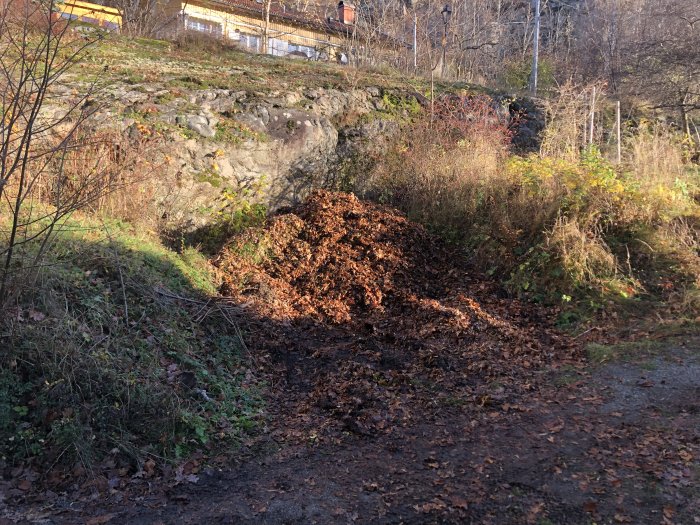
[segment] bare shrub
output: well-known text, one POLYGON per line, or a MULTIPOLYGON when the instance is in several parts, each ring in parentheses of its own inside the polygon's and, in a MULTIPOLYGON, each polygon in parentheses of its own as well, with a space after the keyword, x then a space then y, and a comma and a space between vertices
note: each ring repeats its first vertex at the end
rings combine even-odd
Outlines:
POLYGON ((8 29, 13 28, 17 31, 23 31, 27 29, 37 34, 44 33, 50 28, 54 35, 60 34, 67 26, 67 22, 62 20, 58 14, 53 8, 54 4, 49 1, 44 2, 43 9, 38 6, 39 2, 35 2, 31 0, 8 0, 0 3, 0 12, 3 20, 4 28, 8 29))
POLYGON ((73 191, 80 191, 81 186, 89 186, 84 181, 89 180, 91 174, 99 174, 102 184, 97 193, 81 208, 105 216, 152 228, 156 228, 164 211, 159 204, 164 200, 163 194, 169 191, 171 185, 168 176, 170 174, 169 159, 164 153, 163 141, 157 136, 149 137, 139 136, 134 138, 115 128, 89 129, 90 140, 83 142, 81 148, 70 151, 63 160, 63 170, 67 186, 73 191))
POLYGON ((202 52, 212 54, 227 50, 236 49, 242 49, 235 44, 227 43, 223 38, 198 31, 186 30, 178 33, 174 41, 177 48, 186 52, 202 52))
POLYGON ((594 147, 581 148, 582 130, 566 121, 568 117, 584 110, 582 93, 572 88, 560 97, 550 119, 544 150, 547 154, 524 157, 509 155, 509 129, 489 100, 477 98, 444 100, 437 103, 433 118, 427 113, 405 133, 385 161, 377 164, 370 182, 375 194, 405 210, 409 215, 469 249, 472 259, 482 270, 502 276, 514 291, 535 294, 538 298, 558 300, 584 290, 629 297, 643 290, 643 285, 634 278, 631 265, 621 263, 620 246, 643 225, 665 224, 692 209, 692 192, 679 151, 671 138, 660 135, 638 139, 640 151, 631 163, 645 163, 642 154, 667 155, 667 160, 625 169, 613 165, 594 147), (644 145, 648 139, 656 142, 655 149, 644 145))
POLYGON ((372 180, 375 192, 407 212, 413 218, 427 224, 452 240, 468 245, 472 260, 484 270, 509 275, 518 265, 523 253, 543 240, 545 230, 550 229, 561 211, 563 203, 571 191, 557 172, 559 165, 548 166, 545 175, 541 177, 536 164, 531 176, 513 165, 514 159, 509 156, 510 128, 488 97, 441 100, 436 104, 434 118, 427 114, 404 135, 391 155, 375 169, 372 180))
POLYGON ((580 151, 586 140, 586 128, 589 111, 591 86, 578 86, 569 82, 560 87, 556 95, 544 101, 546 120, 544 132, 543 131, 540 155, 561 158, 573 161, 578 159, 580 151))
POLYGON ((130 183, 135 176, 144 177, 148 170, 143 169, 139 149, 108 132, 96 132, 93 117, 100 106, 94 84, 69 97, 55 95, 64 82, 65 74, 80 63, 87 49, 102 39, 99 32, 81 35, 71 31, 71 24, 57 18, 55 2, 28 3, 23 0, 10 0, 0 8, 0 92, 2 97, 0 127, 0 198, 4 219, 0 228, 0 302, 20 294, 23 285, 35 275, 55 235, 69 215, 77 210, 106 205, 105 196, 130 183))
POLYGON ((700 191, 700 172, 688 162, 681 137, 672 129, 657 127, 639 130, 625 145, 625 161, 620 165, 609 162, 597 147, 586 140, 585 130, 590 110, 590 90, 568 85, 549 104, 541 154, 523 157, 508 153, 510 130, 488 98, 445 99, 436 103, 434 114, 427 113, 403 133, 390 153, 374 167, 369 183, 371 193, 405 210, 411 218, 421 221, 469 250, 470 257, 477 267, 502 278, 513 292, 524 293, 542 300, 564 301, 589 293, 600 296, 627 299, 656 287, 660 272, 677 276, 685 293, 674 301, 694 305, 698 284, 688 276, 700 274, 698 238, 692 227, 700 191), (664 252, 664 258, 640 256, 640 247, 646 243, 651 251, 664 252))
POLYGON ((503 174, 510 134, 507 124, 500 116, 489 97, 455 97, 436 102, 433 116, 425 115, 401 136, 393 151, 393 157, 378 165, 370 180, 370 186, 406 211, 410 216, 427 222, 447 232, 463 231, 465 223, 481 210, 489 207, 489 203, 499 201, 505 188, 498 180, 503 174))
POLYGON ((121 31, 132 36, 151 37, 161 34, 174 28, 177 23, 179 14, 177 11, 173 12, 163 8, 165 3, 160 0, 113 0, 108 4, 118 9, 122 20, 122 24, 121 31))

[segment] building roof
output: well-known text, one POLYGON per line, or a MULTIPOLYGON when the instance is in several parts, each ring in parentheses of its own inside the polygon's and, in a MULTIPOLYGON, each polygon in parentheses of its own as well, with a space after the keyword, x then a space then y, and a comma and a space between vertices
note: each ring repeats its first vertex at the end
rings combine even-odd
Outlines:
MULTIPOLYGON (((284 6, 277 2, 273 1, 270 10, 270 18, 275 21, 284 22, 289 24, 347 37, 352 36, 356 28, 356 25, 346 24, 334 19, 326 19, 312 13, 303 13, 284 6)), ((212 3, 219 4, 234 9, 262 15, 264 11, 264 0, 212 0, 212 3)))

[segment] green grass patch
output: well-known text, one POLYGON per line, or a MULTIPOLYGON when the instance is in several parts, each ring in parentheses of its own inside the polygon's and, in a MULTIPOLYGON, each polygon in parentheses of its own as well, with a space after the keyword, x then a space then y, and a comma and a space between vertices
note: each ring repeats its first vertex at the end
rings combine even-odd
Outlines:
POLYGON ((421 113, 422 108, 415 96, 385 91, 382 97, 383 111, 393 115, 408 116, 417 116, 421 113))
POLYGON ((637 341, 627 341, 608 345, 596 343, 589 343, 585 348, 589 360, 597 364, 604 364, 609 362, 628 361, 640 360, 658 355, 668 346, 670 340, 655 340, 648 339, 637 341))
MULTIPOLYGON (((264 205, 256 203, 239 196, 225 188, 223 192, 224 198, 230 202, 223 210, 215 212, 210 223, 188 235, 185 241, 188 246, 196 246, 204 253, 211 255, 218 253, 225 243, 235 234, 249 228, 263 225, 267 214, 267 209, 264 205)), ((250 253, 257 253, 265 250, 263 241, 250 246, 250 253)))
MULTIPOLYGON (((199 450, 216 455, 234 449, 244 435, 260 421, 263 406, 258 385, 247 370, 245 345, 238 328, 214 314, 202 317, 208 300, 217 293, 218 281, 205 256, 191 247, 177 253, 164 247, 159 240, 120 221, 70 220, 61 229, 34 286, 6 314, 0 328, 0 340, 5 351, 0 356, 0 457, 9 464, 32 462, 45 465, 71 465, 78 461, 87 466, 115 454, 135 466, 147 456, 173 460, 199 450)), ((22 256, 31 256, 31 247, 22 256)))
POLYGON ((223 118, 215 125, 215 134, 214 139, 216 142, 235 145, 247 141, 265 142, 267 139, 267 135, 263 133, 253 131, 246 125, 230 118, 223 118))
MULTIPOLYGON (((371 86, 424 93, 429 89, 429 82, 421 78, 409 78, 402 72, 388 68, 375 69, 367 68, 357 72, 333 63, 301 61, 248 53, 231 47, 217 46, 180 45, 174 42, 128 37, 121 35, 110 34, 105 36, 104 42, 90 50, 89 59, 85 61, 84 68, 89 72, 114 82, 138 83, 142 80, 194 91, 214 88, 244 90, 263 92, 279 89, 281 85, 289 89, 302 89, 312 86, 334 89, 362 88, 371 86), (105 72, 104 66, 109 66, 105 72)), ((451 84, 437 83, 436 88, 443 91, 451 90, 451 84)))
POLYGON ((193 175, 194 180, 201 183, 207 183, 216 188, 220 188, 224 182, 223 177, 212 169, 208 169, 197 172, 193 175))

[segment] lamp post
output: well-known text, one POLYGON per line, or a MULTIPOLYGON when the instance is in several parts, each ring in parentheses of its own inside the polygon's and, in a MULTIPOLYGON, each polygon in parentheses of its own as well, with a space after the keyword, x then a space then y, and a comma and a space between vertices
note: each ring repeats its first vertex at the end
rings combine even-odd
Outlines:
POLYGON ((535 96, 537 94, 538 80, 539 45, 540 35, 540 0, 533 0, 535 13, 535 22, 533 40, 533 58, 529 86, 531 95, 535 96))
POLYGON ((441 12, 444 28, 442 43, 443 52, 442 61, 441 76, 443 79, 446 75, 446 60, 447 38, 448 25, 452 12, 452 10, 449 4, 446 4, 441 12))

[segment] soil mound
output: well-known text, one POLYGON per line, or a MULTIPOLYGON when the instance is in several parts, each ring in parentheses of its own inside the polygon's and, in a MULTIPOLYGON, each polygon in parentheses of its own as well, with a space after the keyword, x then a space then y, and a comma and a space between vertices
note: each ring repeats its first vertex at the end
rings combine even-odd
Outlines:
POLYGON ((250 331, 251 346, 267 352, 271 381, 279 383, 281 371, 285 382, 273 404, 281 410, 287 438, 292 428, 303 428, 298 435, 321 435, 326 431, 342 429, 364 434, 382 431, 395 432, 425 408, 441 403, 448 407, 499 405, 532 387, 524 379, 567 348, 558 335, 548 328, 547 312, 505 297, 497 285, 471 272, 463 258, 395 210, 362 201, 351 195, 318 191, 301 205, 271 219, 265 227, 233 238, 215 261, 223 274, 223 292, 263 322, 250 331))

